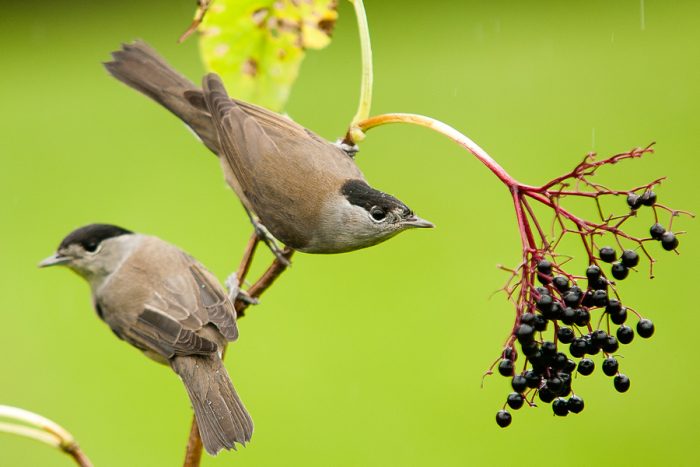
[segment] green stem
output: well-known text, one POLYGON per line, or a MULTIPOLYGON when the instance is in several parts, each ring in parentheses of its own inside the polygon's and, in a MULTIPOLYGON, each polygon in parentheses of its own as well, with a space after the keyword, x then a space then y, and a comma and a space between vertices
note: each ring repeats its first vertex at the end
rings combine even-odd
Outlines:
POLYGON ((38 414, 19 408, 8 406, 0 405, 0 418, 9 419, 11 422, 0 422, 0 432, 5 432, 33 439, 55 447, 70 455, 80 467, 92 467, 92 463, 82 451, 71 434, 58 424, 38 414), (27 425, 17 424, 12 422, 20 422, 27 425))
MULTIPOLYGON (((372 54, 369 29, 366 14, 362 0, 349 0, 354 6, 358 24, 358 31, 361 45, 362 65, 362 73, 360 99, 357 111, 350 125, 349 132, 351 135, 359 122, 368 118, 370 113, 372 97, 373 70, 372 65, 372 54)), ((360 131, 356 138, 352 138, 353 142, 362 140, 362 134, 360 131)))

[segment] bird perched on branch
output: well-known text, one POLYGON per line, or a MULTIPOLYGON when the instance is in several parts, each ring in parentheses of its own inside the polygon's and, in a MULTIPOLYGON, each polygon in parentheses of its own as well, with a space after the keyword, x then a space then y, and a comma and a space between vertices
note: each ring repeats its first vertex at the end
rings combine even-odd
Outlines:
POLYGON ((251 438, 253 427, 252 420, 239 398, 221 359, 224 348, 238 337, 236 314, 233 304, 215 277, 193 258, 176 247, 155 237, 138 234, 114 225, 92 224, 73 231, 63 239, 54 255, 42 261, 40 267, 64 265, 83 277, 91 287, 94 307, 99 317, 109 326, 116 336, 144 352, 148 357, 170 366, 181 378, 190 397, 204 447, 212 456, 224 449, 235 449, 235 443, 246 444, 251 438))
POLYGON ((153 50, 143 42, 138 41, 112 53, 114 60, 104 65, 114 77, 158 102, 177 116, 198 135, 202 142, 218 156, 227 182, 236 193, 246 209, 259 235, 280 257, 278 249, 267 232, 293 249, 310 253, 341 253, 371 246, 382 242, 407 229, 433 227, 431 223, 418 217, 399 199, 370 187, 350 154, 339 146, 325 140, 286 117, 254 105, 230 98, 219 77, 214 74, 205 75, 201 89, 178 73, 153 50))

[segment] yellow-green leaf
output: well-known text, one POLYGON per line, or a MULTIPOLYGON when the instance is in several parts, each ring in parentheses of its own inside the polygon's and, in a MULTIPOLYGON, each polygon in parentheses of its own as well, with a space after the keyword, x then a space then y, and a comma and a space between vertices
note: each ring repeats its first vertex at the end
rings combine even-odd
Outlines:
POLYGON ((319 49, 328 45, 333 27, 337 18, 337 0, 214 0, 200 26, 200 49, 206 68, 222 77, 231 96, 278 111, 283 109, 297 76, 306 49, 319 49))

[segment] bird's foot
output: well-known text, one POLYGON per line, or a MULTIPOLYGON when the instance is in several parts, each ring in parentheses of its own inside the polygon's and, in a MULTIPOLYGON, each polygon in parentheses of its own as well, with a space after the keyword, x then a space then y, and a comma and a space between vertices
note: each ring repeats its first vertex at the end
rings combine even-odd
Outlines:
POLYGON ((261 241, 265 243, 279 262, 286 266, 290 266, 290 261, 285 255, 284 251, 278 246, 274 238, 264 226, 260 223, 254 220, 253 219, 253 224, 256 234, 261 241))
POLYGON ((258 299, 252 297, 245 291, 240 288, 240 284, 237 273, 235 272, 229 275, 225 281, 225 285, 228 291, 228 295, 229 299, 233 302, 239 300, 252 305, 256 305, 259 303, 258 299))

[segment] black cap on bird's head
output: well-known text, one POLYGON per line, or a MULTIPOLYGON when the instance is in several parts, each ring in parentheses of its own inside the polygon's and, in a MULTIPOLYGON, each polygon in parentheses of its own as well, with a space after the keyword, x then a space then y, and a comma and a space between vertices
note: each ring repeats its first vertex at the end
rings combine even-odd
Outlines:
POLYGON ((105 240, 125 235, 132 234, 133 232, 115 225, 107 224, 91 224, 79 228, 71 232, 63 239, 58 248, 56 254, 42 261, 38 266, 43 267, 65 264, 71 261, 74 257, 64 254, 72 248, 78 247, 86 252, 91 253, 96 251, 105 240))
POLYGON ((80 228, 73 231, 64 238, 59 246, 59 250, 67 247, 73 244, 79 244, 87 251, 94 251, 102 241, 106 239, 128 234, 132 234, 133 232, 115 225, 107 224, 91 224, 80 228))
POLYGON ((341 189, 341 194, 347 199, 350 204, 363 208, 374 222, 379 223, 400 224, 405 227, 433 228, 433 224, 415 215, 412 210, 401 201, 393 196, 377 190, 371 187, 363 180, 353 179, 345 182, 341 189))

